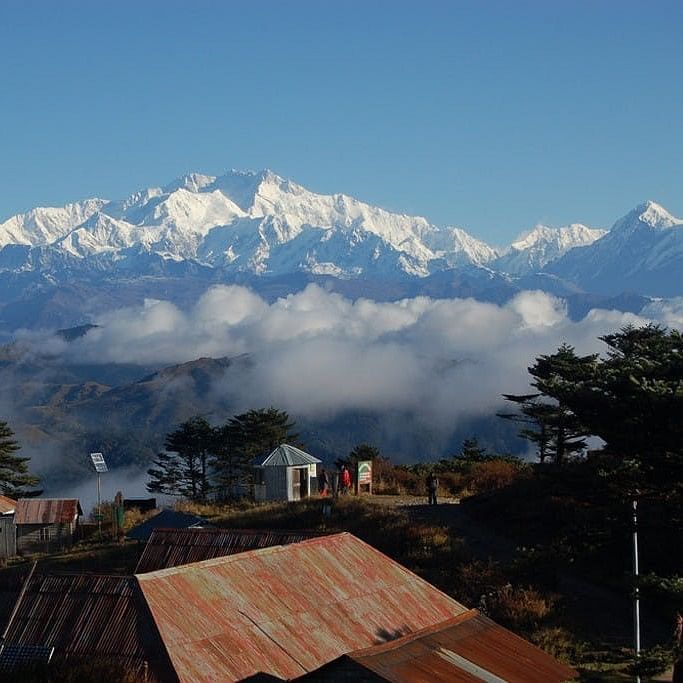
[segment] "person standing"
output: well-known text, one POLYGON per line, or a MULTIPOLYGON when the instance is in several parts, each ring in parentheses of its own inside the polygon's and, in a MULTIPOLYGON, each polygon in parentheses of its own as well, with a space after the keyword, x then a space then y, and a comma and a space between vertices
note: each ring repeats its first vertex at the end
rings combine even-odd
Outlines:
POLYGON ((428 476, 426 481, 429 501, 429 505, 437 505, 438 478, 434 474, 433 472, 430 472, 428 476))
POLYGON ((329 492, 329 484, 327 472, 324 468, 322 468, 318 477, 318 486, 319 494, 323 497, 327 496, 329 492))
POLYGON ((351 487, 351 475, 346 465, 341 465, 341 486, 343 495, 348 495, 350 491, 351 487))

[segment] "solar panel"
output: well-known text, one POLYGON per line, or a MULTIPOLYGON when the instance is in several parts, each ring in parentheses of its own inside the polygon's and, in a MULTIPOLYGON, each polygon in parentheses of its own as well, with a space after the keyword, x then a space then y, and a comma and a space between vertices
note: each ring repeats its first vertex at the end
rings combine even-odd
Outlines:
POLYGON ((0 651, 0 672, 9 672, 37 666, 46 666, 50 661, 54 652, 54 647, 39 646, 31 645, 19 645, 5 644, 0 651))
POLYGON ((99 473, 103 473, 109 471, 106 464, 102 453, 91 453, 90 456, 95 469, 99 473))

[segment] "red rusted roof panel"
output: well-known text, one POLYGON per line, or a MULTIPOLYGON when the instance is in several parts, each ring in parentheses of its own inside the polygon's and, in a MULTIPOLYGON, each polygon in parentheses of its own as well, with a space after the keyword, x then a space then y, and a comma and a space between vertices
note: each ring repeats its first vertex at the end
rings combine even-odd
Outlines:
POLYGON ((3 495, 0 495, 0 514, 5 514, 13 512, 16 508, 17 504, 17 501, 3 495))
POLYGON ((312 671, 346 653, 396 637, 396 633, 406 633, 434 625, 466 611, 463 606, 383 554, 346 532, 288 545, 256 550, 136 576, 181 681, 233 681, 262 672, 288 679, 312 671))
POLYGON ((154 529, 149 539, 136 568, 135 573, 143 573, 252 550, 302 541, 320 535, 314 532, 270 530, 190 529, 154 529))
POLYGON ((73 522, 82 513, 78 499, 21 498, 17 502, 15 523, 19 525, 24 524, 50 524, 59 523, 64 524, 73 522))
POLYGON ((509 683, 559 683, 571 680, 579 676, 576 671, 474 610, 466 613, 437 626, 401 638, 392 642, 349 654, 348 657, 364 669, 372 671, 386 680, 395 683, 436 683, 481 681, 483 673, 492 675, 509 683))
POLYGON ((134 577, 78 574, 58 575, 33 575, 27 584, 25 593, 19 598, 17 609, 9 624, 6 640, 7 644, 54 647, 54 660, 86 660, 93 657, 119 662, 131 670, 143 670, 147 661, 165 676, 169 668, 164 649, 134 577))

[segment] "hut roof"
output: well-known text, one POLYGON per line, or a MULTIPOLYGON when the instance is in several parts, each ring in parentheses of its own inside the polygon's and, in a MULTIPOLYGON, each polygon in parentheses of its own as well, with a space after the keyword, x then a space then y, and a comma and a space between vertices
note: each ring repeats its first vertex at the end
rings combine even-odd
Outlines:
POLYGON ((160 528, 167 529, 182 529, 192 527, 197 527, 207 524, 206 520, 199 516, 170 509, 164 509, 157 514, 138 525, 134 527, 128 532, 127 537, 134 540, 147 541, 150 537, 154 529, 160 528))
MULTIPOLYGON (((334 672, 339 668, 346 673, 355 672, 357 680, 366 680, 368 672, 376 674, 377 679, 394 683, 429 680, 434 683, 468 683, 473 680, 502 681, 525 683, 559 683, 577 678, 577 672, 530 643, 497 624, 474 609, 435 626, 362 650, 350 653, 312 673, 311 680, 335 680, 334 672)), ((302 681, 308 680, 310 676, 303 676, 302 681)))
POLYGON ((73 522, 78 516, 83 514, 78 499, 23 498, 22 498, 17 501, 15 521, 17 525, 28 524, 64 524, 73 522))
POLYGON ((20 596, 6 632, 5 644, 16 650, 35 648, 54 648, 53 660, 86 661, 94 657, 120 664, 130 671, 144 671, 145 662, 160 662, 162 674, 170 669, 156 628, 134 577, 79 574, 55 574, 51 575, 32 575, 27 580, 24 592, 20 596))
POLYGON ((186 529, 154 529, 139 560, 135 573, 139 574, 157 570, 229 555, 261 548, 298 542, 320 535, 319 533, 302 531, 222 529, 188 528, 186 529))
POLYGON ((17 501, 6 496, 0 494, 0 514, 6 514, 13 513, 16 509, 17 501))
POLYGON ((259 457, 254 464, 261 467, 272 466, 302 466, 321 463, 321 460, 296 447, 286 444, 281 444, 264 459, 259 457))
POLYGON ((251 551, 136 576, 180 681, 215 680, 241 680, 259 673, 289 679, 308 673, 346 653, 404 633, 434 625, 466 611, 465 607, 383 554, 346 532, 286 545, 251 551))

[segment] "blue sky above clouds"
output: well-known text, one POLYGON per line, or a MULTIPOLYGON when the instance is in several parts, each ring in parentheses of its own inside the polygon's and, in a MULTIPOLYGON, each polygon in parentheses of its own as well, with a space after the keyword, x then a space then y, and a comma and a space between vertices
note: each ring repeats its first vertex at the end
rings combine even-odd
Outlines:
POLYGON ((648 197, 683 216, 683 91, 681 87, 683 6, 681 2, 479 2, 317 1, 191 2, 113 2, 5 0, 0 8, 0 219, 37 205, 56 205, 88 196, 121 197, 140 187, 163 184, 189 170, 218 174, 228 168, 257 169, 268 167, 318 192, 343 192, 399 212, 423 215, 439 224, 457 224, 487 242, 502 244, 539 221, 555 225, 576 221, 604 227, 648 197))

